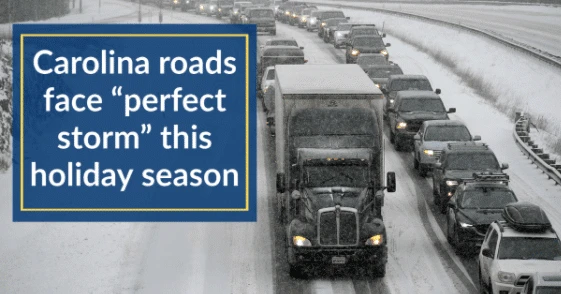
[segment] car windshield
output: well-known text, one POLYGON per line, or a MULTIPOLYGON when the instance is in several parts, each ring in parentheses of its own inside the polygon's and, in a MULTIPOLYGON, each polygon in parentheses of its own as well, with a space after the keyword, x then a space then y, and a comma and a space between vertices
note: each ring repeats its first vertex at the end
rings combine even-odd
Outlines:
POLYGON ((431 126, 426 129, 424 139, 426 141, 471 141, 471 136, 466 126, 431 126))
POLYGON ((304 166, 303 180, 304 184, 309 187, 325 187, 326 185, 333 186, 362 187, 368 186, 370 178, 368 166, 353 165, 345 166, 321 165, 317 166, 304 166))
POLYGON ((326 12, 322 14, 322 19, 339 18, 345 18, 345 16, 343 12, 341 11, 334 11, 332 12, 326 12))
POLYGON ((425 79, 401 79, 399 80, 392 81, 391 88, 394 91, 415 90, 423 90, 432 91, 432 88, 429 81, 425 79))
POLYGON ((414 98, 410 99, 403 99, 399 106, 399 112, 446 112, 443 104, 440 99, 431 99, 414 98))
POLYGON ((388 63, 386 57, 380 54, 381 55, 376 54, 378 55, 360 55, 357 60, 357 64, 358 64, 362 67, 368 67, 374 65, 383 65, 388 63))
POLYGON ((353 30, 353 35, 378 35, 378 30, 374 28, 360 28, 362 29, 357 29, 353 30))
POLYGON ((497 160, 493 154, 487 153, 461 153, 459 154, 450 154, 447 159, 447 169, 452 170, 474 170, 478 171, 497 170, 499 169, 499 165, 497 160))
POLYGON ((542 238, 520 237, 503 237, 500 242, 498 254, 498 259, 535 260, 553 260, 561 258, 561 242, 556 238, 542 238))
POLYGON ((270 48, 264 52, 263 56, 267 57, 268 56, 296 56, 303 57, 304 55, 301 49, 297 48, 270 48))
POLYGON ((329 26, 329 27, 338 25, 340 23, 345 22, 349 22, 345 19, 329 19, 326 21, 326 25, 329 26))
POLYGON ((384 47, 383 39, 379 38, 358 38, 357 40, 356 38, 353 44, 355 46, 377 47, 379 48, 384 47))
POLYGON ((267 78, 265 79, 270 80, 274 80, 275 78, 275 71, 276 70, 272 69, 268 71, 267 78))
POLYGON ((513 193, 507 189, 495 188, 480 188, 482 189, 471 190, 465 191, 462 195, 459 207, 467 209, 500 209, 504 208, 506 204, 516 202, 516 199, 513 193))
POLYGON ((271 40, 267 42, 268 47, 269 46, 291 46, 298 47, 298 45, 296 41, 294 40, 271 40))
POLYGON ((535 294, 560 294, 561 292, 561 286, 540 286, 536 288, 536 290, 535 294))
POLYGON ((369 77, 372 78, 388 78, 392 75, 394 75, 403 74, 402 70, 398 67, 393 67, 389 68, 378 68, 370 69, 368 72, 369 77))
POLYGON ((252 10, 249 15, 251 16, 249 17, 260 18, 273 18, 274 16, 274 14, 272 10, 252 10))

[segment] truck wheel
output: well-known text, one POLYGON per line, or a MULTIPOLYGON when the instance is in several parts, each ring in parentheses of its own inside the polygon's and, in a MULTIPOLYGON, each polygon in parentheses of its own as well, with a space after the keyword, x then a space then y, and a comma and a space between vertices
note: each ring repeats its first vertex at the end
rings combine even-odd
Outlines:
POLYGON ((422 177, 426 177, 428 173, 428 168, 422 164, 418 163, 418 171, 420 176, 422 177))
POLYGON ((376 278, 381 278, 385 277, 386 273, 386 266, 387 265, 383 264, 376 267, 372 267, 368 266, 367 269, 367 273, 369 277, 376 278))
POLYGON ((416 155, 414 158, 414 169, 417 170, 419 169, 419 162, 416 155))

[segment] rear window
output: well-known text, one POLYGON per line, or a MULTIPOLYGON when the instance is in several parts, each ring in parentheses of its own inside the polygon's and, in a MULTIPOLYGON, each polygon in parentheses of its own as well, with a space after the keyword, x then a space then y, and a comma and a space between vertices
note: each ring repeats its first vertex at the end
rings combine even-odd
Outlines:
POLYGON ((267 45, 276 46, 291 46, 298 47, 298 45, 296 41, 294 40, 271 40, 267 42, 267 45))
POLYGON ((503 237, 500 242, 498 254, 498 259, 529 260, 557 260, 561 259, 561 244, 559 240, 555 238, 534 238, 524 237, 526 238, 518 237, 503 237))
POLYGON ((303 51, 301 49, 297 48, 271 48, 266 50, 263 54, 263 56, 267 56, 271 57, 276 56, 292 56, 303 57, 304 55, 303 51))
POLYGON ((497 188, 478 188, 480 189, 469 190, 464 192, 461 199, 460 204, 459 202, 461 208, 470 209, 501 209, 505 207, 508 203, 516 202, 516 199, 513 193, 507 189, 497 188))
POLYGON ((271 71, 270 69, 267 75, 267 78, 265 79, 270 80, 276 79, 275 78, 275 69, 271 69, 271 71))
POLYGON ((404 112, 446 112, 446 111, 442 102, 441 99, 435 99, 411 98, 406 99, 402 99, 398 107, 398 111, 403 113, 404 112))
POLYGON ((369 77, 372 78, 388 78, 392 75, 394 75, 403 74, 402 70, 398 67, 389 67, 387 68, 371 68, 368 72, 369 77))
POLYGON ((425 141, 471 141, 471 136, 466 126, 432 126, 427 128, 426 132, 424 137, 425 141))
POLYGON ((353 26, 352 25, 347 23, 345 24, 341 24, 341 23, 337 26, 337 30, 351 30, 349 29, 353 26))
POLYGON ((329 19, 326 21, 326 25, 332 27, 330 26, 335 26, 340 23, 343 22, 349 22, 345 19, 329 19))
POLYGON ((353 41, 353 46, 362 46, 373 47, 377 47, 379 48, 384 47, 384 43, 382 38, 375 38, 377 37, 370 38, 366 38, 360 37, 362 38, 355 39, 354 43, 353 41))
POLYGON ((378 34, 378 30, 374 28, 360 28, 358 29, 354 29, 352 33, 354 35, 376 35, 378 34))
POLYGON ((450 170, 473 170, 477 171, 498 170, 499 168, 499 164, 496 158, 493 154, 489 153, 484 153, 475 152, 471 153, 463 153, 451 154, 447 157, 447 161, 446 168, 450 170))
POLYGON ((359 107, 354 109, 307 109, 300 112, 293 116, 290 125, 292 129, 291 134, 295 136, 310 136, 333 135, 358 135, 377 136, 377 121, 371 111, 359 107))
POLYGON ((322 13, 321 19, 339 18, 345 18, 345 16, 343 12, 341 11, 329 11, 331 12, 326 12, 322 13))
POLYGON ((432 91, 432 88, 430 82, 426 79, 399 79, 394 81, 393 81, 391 85, 391 90, 395 91, 416 90, 423 90, 432 91))
POLYGON ((274 16, 273 10, 265 9, 263 10, 251 10, 249 14, 250 17, 265 18, 273 18, 274 16))

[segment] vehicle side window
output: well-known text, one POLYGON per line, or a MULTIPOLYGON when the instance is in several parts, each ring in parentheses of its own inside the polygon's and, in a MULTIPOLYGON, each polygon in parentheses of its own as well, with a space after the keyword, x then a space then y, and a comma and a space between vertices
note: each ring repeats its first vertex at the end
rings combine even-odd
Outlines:
POLYGON ((493 230, 489 239, 488 245, 491 252, 492 252, 494 256, 495 254, 498 242, 498 234, 496 230, 493 230))

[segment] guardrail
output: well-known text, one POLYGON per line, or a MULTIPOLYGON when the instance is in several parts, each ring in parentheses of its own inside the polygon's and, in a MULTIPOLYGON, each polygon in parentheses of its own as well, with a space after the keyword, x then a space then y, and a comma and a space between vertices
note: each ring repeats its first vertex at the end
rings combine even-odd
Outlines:
POLYGON ((521 150, 526 156, 529 159, 546 174, 548 175, 549 179, 555 180, 556 184, 561 184, 561 164, 556 164, 555 159, 551 159, 549 154, 543 152, 545 151, 533 142, 529 134, 530 132, 530 122, 529 118, 525 117, 523 113, 516 112, 515 126, 513 134, 515 141, 521 150))
POLYGON ((308 1, 308 3, 312 3, 317 5, 341 8, 365 10, 413 18, 442 25, 451 26, 451 27, 463 29, 478 35, 483 36, 524 53, 557 67, 561 68, 561 57, 557 57, 548 53, 535 48, 530 48, 529 45, 516 43, 512 40, 499 35, 490 33, 474 27, 428 17, 390 9, 380 8, 371 8, 367 7, 341 4, 328 4, 320 2, 308 1))

